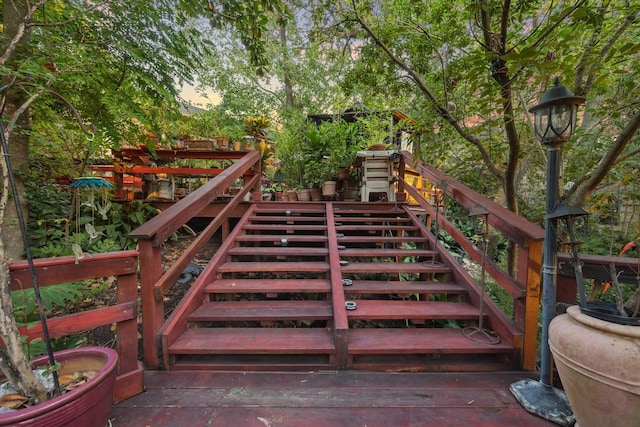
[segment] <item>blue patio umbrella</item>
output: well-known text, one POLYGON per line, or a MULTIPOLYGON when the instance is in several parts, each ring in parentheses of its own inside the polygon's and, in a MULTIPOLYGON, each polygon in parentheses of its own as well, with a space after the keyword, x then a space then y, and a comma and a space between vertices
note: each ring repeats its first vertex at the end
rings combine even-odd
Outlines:
POLYGON ((79 189, 86 189, 109 188, 113 188, 114 186, 111 182, 103 178, 99 177, 79 177, 70 184, 70 188, 79 189))

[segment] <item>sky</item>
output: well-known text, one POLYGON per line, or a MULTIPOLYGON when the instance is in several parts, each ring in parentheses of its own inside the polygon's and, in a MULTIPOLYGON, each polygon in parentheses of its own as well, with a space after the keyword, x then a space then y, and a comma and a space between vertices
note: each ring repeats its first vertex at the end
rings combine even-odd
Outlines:
POLYGON ((202 108, 206 108, 208 104, 212 104, 216 105, 221 102, 221 98, 219 94, 213 91, 207 91, 206 96, 204 96, 197 91, 194 86, 190 85, 183 85, 181 91, 182 97, 192 105, 202 108))

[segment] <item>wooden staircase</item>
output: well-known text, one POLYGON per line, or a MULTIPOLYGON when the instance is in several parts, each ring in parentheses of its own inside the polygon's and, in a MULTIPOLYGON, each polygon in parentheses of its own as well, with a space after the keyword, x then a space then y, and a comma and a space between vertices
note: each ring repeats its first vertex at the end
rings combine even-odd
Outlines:
MULTIPOLYGON (((254 203, 226 240, 212 261, 160 332, 165 369, 283 370, 342 369, 451 371, 510 370, 519 356, 512 336, 503 336, 498 344, 489 344, 468 338, 463 328, 477 326, 480 312, 471 302, 469 286, 452 280, 465 272, 447 257, 417 215, 406 205, 399 203, 288 203, 254 203)), ((485 314, 483 322, 487 330, 506 320, 485 314)), ((506 326, 494 330, 510 330, 506 326)))

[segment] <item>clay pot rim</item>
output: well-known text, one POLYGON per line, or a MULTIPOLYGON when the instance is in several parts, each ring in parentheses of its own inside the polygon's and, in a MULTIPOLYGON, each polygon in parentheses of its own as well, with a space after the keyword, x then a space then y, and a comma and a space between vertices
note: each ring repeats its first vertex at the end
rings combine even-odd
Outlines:
POLYGON ((636 326, 624 325, 613 323, 590 316, 581 312, 579 306, 575 305, 567 308, 567 314, 578 322, 589 326, 595 329, 620 335, 628 336, 640 339, 640 327, 636 326))

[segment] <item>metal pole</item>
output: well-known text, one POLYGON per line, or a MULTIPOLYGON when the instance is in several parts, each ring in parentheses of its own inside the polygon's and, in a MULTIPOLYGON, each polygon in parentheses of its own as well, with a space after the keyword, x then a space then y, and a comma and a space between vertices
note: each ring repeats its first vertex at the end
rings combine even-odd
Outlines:
POLYGON ((541 376, 540 381, 544 386, 552 387, 553 368, 551 362, 551 356, 548 339, 549 325, 555 314, 557 279, 557 220, 550 217, 559 199, 559 183, 562 152, 562 144, 549 144, 547 150, 547 183, 545 229, 545 237, 543 253, 542 282, 542 320, 541 355, 541 376))
POLYGON ((511 384, 510 389, 518 401, 527 411, 563 426, 572 426, 575 422, 575 418, 563 391, 553 387, 553 373, 552 360, 549 343, 549 325, 555 314, 557 271, 557 219, 553 218, 552 214, 559 199, 559 188, 562 142, 547 144, 547 186, 546 201, 545 234, 542 273, 542 325, 540 381, 525 379, 511 384))

